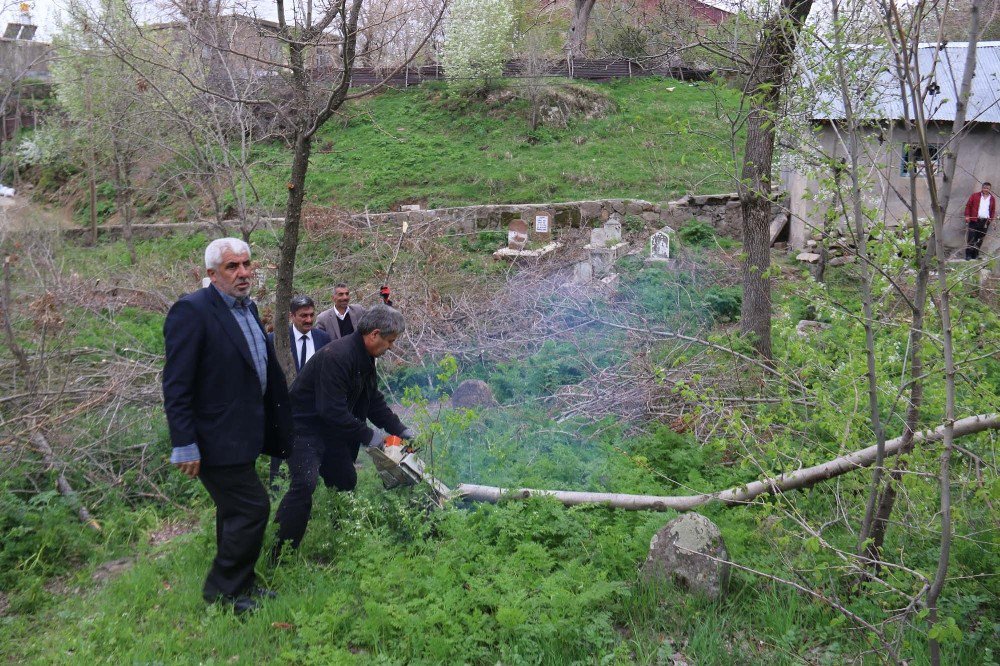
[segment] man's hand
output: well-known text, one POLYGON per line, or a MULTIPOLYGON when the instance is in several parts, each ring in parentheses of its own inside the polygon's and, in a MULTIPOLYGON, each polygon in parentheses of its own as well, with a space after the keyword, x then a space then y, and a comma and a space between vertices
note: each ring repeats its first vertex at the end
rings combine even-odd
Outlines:
POLYGON ((200 459, 195 461, 178 463, 174 464, 180 471, 190 478, 195 478, 198 476, 200 469, 200 459))

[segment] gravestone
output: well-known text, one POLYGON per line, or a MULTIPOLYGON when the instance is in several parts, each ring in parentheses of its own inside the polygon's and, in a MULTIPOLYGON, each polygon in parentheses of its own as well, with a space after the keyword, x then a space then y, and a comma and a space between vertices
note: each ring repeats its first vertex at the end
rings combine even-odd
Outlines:
POLYGON ((653 233, 650 242, 650 255, 649 259, 652 261, 669 261, 671 258, 671 249, 672 239, 676 232, 668 225, 653 233))
POLYGON ((554 221, 554 216, 551 211, 541 210, 536 210, 532 216, 531 238, 535 240, 546 242, 550 241, 552 237, 554 221))
POLYGON ((622 241, 622 223, 620 215, 611 215, 608 221, 604 224, 604 228, 606 239, 606 244, 610 245, 614 245, 622 241))
POLYGON ((510 222, 508 229, 508 248, 514 250, 523 250, 527 243, 528 239, 528 226, 522 219, 515 219, 510 222))

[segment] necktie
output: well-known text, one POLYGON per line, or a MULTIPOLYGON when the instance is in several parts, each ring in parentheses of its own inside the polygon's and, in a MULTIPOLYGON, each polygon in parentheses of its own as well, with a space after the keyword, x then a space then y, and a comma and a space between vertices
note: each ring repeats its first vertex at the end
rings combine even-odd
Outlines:
POLYGON ((307 345, 307 335, 303 334, 301 337, 301 348, 300 361, 298 369, 300 369, 304 366, 306 361, 307 345))

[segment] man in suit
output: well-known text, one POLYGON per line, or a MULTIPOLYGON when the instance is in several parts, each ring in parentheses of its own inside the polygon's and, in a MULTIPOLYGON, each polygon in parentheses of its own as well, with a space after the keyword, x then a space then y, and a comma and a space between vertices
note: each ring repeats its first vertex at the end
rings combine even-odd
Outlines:
POLYGON ((323 312, 316 318, 316 328, 325 331, 333 341, 349 335, 355 330, 359 321, 365 310, 362 306, 350 303, 350 291, 346 283, 337 283, 334 289, 334 307, 323 312))
MULTIPOLYGON (((321 330, 313 328, 315 313, 315 304, 309 296, 299 295, 290 300, 289 328, 290 348, 297 372, 302 370, 309 359, 321 348, 331 340, 328 334, 321 330)), ((270 464, 270 474, 269 481, 271 489, 276 492, 277 488, 276 482, 281 476, 281 468, 282 458, 272 457, 270 464)), ((273 345, 274 333, 269 333, 268 339, 273 345)))
POLYGON ((410 440, 417 435, 390 410, 378 388, 375 359, 387 352, 404 329, 404 321, 400 312, 380 304, 367 309, 352 334, 332 342, 321 349, 298 375, 291 389, 295 435, 295 443, 289 462, 291 485, 279 507, 275 519, 279 523, 278 538, 273 555, 277 556, 285 542, 297 548, 306 530, 318 477, 322 477, 326 485, 342 491, 354 490, 357 480, 355 462, 361 445, 380 446, 388 433, 410 440), (379 429, 367 426, 369 420, 379 429))
POLYGON ((230 604, 238 614, 256 609, 259 598, 274 594, 255 585, 254 568, 260 552, 270 509, 268 495, 257 474, 254 463, 261 452, 286 457, 290 451, 292 428, 287 387, 280 365, 260 323, 257 307, 249 297, 253 272, 249 246, 237 238, 222 238, 210 243, 205 252, 205 265, 212 284, 180 299, 170 308, 164 324, 166 358, 163 373, 164 405, 173 447, 171 462, 190 478, 198 477, 216 505, 216 554, 202 589, 205 601, 230 604))
POLYGON ((996 196, 991 193, 991 183, 984 182, 980 191, 972 194, 967 202, 964 215, 968 226, 967 237, 966 260, 972 260, 977 259, 984 239, 988 231, 991 221, 996 217, 997 207, 996 196))

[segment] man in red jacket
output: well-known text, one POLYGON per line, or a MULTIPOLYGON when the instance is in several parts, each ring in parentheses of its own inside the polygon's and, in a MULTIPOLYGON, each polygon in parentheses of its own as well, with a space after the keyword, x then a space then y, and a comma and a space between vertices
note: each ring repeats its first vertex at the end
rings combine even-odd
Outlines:
POLYGON ((973 260, 978 258, 980 249, 991 222, 996 216, 997 201, 996 196, 991 193, 991 183, 984 181, 981 191, 973 193, 970 197, 965 208, 965 219, 968 225, 967 237, 966 260, 973 260))

